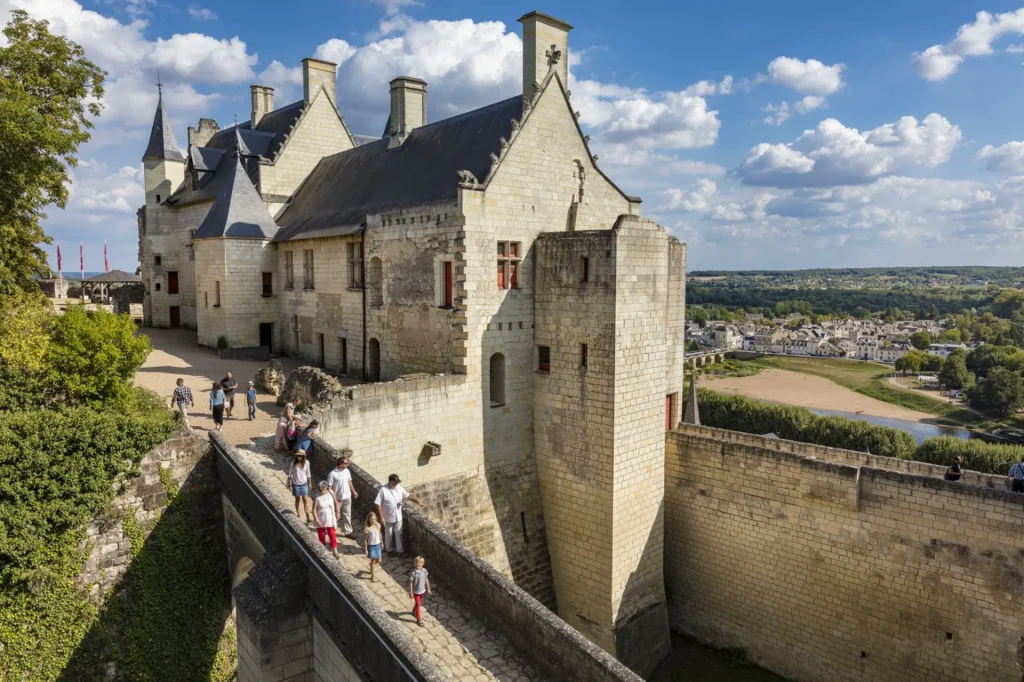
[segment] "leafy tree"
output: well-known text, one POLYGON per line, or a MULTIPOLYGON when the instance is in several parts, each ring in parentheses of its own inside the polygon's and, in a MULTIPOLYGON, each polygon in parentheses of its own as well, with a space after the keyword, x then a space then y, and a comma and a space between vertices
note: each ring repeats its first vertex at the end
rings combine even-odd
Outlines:
POLYGON ((686 311, 688 317, 702 328, 706 326, 710 318, 707 311, 700 306, 689 306, 686 311))
POLYGON ((981 411, 1001 416, 1006 416, 1024 406, 1024 380, 1019 373, 1010 370, 1003 367, 994 367, 988 373, 987 378, 968 391, 968 398, 971 406, 981 411))
POLYGON ((970 375, 966 365, 966 353, 962 350, 957 350, 952 353, 946 358, 943 366, 938 375, 938 379, 942 384, 951 389, 961 389, 968 383, 970 375))
POLYGON ((943 340, 952 343, 961 343, 961 330, 953 328, 955 329, 950 329, 943 332, 942 337, 943 340))
POLYGON ((1024 312, 1024 291, 1013 289, 1007 289, 1000 292, 993 301, 990 307, 991 313, 1000 318, 1011 320, 1019 318, 1024 312))
POLYGON ((916 373, 920 371, 924 355, 921 351, 913 350, 906 353, 895 361, 895 370, 906 373, 916 373))
POLYGON ((1003 367, 1018 373, 1024 370, 1024 350, 1010 346, 1000 346, 989 344, 983 344, 968 354, 966 360, 968 370, 974 372, 977 377, 986 377, 990 370, 996 367, 1003 367))
POLYGON ((60 397, 74 404, 123 404, 129 397, 132 378, 152 349, 148 337, 137 335, 135 325, 127 315, 116 315, 103 311, 87 312, 84 306, 69 306, 63 315, 55 318, 47 359, 48 381, 60 397))
POLYGON ((19 372, 35 375, 42 371, 49 346, 49 327, 54 316, 53 309, 49 301, 42 293, 38 292, 18 292, 3 298, 0 308, 0 363, 14 372, 19 372))
POLYGON ((91 117, 99 116, 105 73, 86 58, 81 47, 63 37, 50 34, 47 22, 34 20, 23 10, 13 10, 10 23, 3 30, 7 45, 0 48, 0 294, 37 289, 32 276, 43 276, 48 273, 46 257, 39 245, 50 241, 40 226, 44 207, 52 203, 63 209, 68 200, 69 168, 77 166, 76 152, 79 146, 90 138, 91 117))
POLYGON ((944 362, 943 358, 937 355, 925 353, 922 360, 921 367, 922 371, 931 372, 939 372, 943 368, 944 362))
POLYGON ((912 346, 917 349, 923 351, 927 350, 932 342, 932 336, 927 332, 922 330, 913 333, 909 339, 912 346))

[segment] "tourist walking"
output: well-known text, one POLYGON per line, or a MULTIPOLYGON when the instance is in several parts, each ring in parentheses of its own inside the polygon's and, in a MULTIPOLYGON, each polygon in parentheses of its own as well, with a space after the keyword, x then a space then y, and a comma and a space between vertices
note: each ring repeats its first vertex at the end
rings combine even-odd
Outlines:
POLYGON ((181 416, 181 419, 185 428, 189 429, 188 416, 188 409, 195 406, 193 396, 191 391, 184 383, 183 377, 176 380, 176 387, 173 392, 171 400, 171 407, 176 408, 181 416))
POLYGON ((249 380, 246 395, 246 401, 248 413, 248 420, 251 421, 256 418, 257 400, 257 393, 254 387, 254 382, 249 380))
POLYGON ((344 536, 355 539, 355 535, 352 526, 352 504, 354 498, 358 498, 358 494, 353 485, 351 473, 348 468, 349 460, 344 456, 339 456, 336 461, 336 469, 329 474, 327 481, 339 504, 339 528, 344 536))
POLYGON ((287 444, 286 438, 288 426, 294 414, 295 409, 300 403, 300 399, 297 398, 292 401, 287 402, 279 418, 275 435, 275 450, 282 450, 286 448, 287 444))
POLYGON ((1022 455, 1020 461, 1011 465, 1009 472, 1009 476, 1012 482, 1012 490, 1015 492, 1024 493, 1024 455, 1022 455))
POLYGON ((210 394, 210 408, 215 426, 215 430, 220 431, 223 424, 226 397, 219 383, 213 382, 210 394))
POLYGON ((234 405, 234 393, 237 388, 237 383, 229 370, 220 383, 225 395, 226 401, 226 417, 231 418, 234 405))
POLYGON ((364 550, 370 561, 370 580, 375 583, 378 582, 375 576, 375 566, 381 563, 382 551, 382 537, 381 528, 377 520, 377 516, 374 512, 370 512, 367 516, 364 525, 364 550))
POLYGON ((321 482, 319 484, 319 493, 315 500, 314 505, 317 522, 317 532, 319 540, 324 546, 328 546, 328 538, 330 542, 329 545, 335 558, 338 558, 336 530, 338 503, 326 480, 321 482))
POLYGON ((295 515, 299 517, 299 509, 301 501, 307 524, 311 521, 309 496, 310 468, 304 451, 300 450, 295 453, 294 459, 289 468, 287 482, 295 501, 295 515))
POLYGON ((407 492, 400 484, 400 477, 396 474, 391 474, 388 479, 388 483, 380 488, 374 502, 383 524, 385 550, 389 553, 398 553, 401 557, 405 556, 402 534, 402 510, 404 502, 407 498, 421 507, 424 505, 415 496, 407 492))
POLYGON ((297 437, 297 441, 295 447, 298 449, 302 449, 309 453, 312 446, 311 440, 319 424, 318 420, 314 419, 301 431, 301 435, 297 437))
POLYGON ((296 452, 296 441, 301 429, 301 420, 297 417, 292 417, 289 421, 286 432, 286 443, 288 452, 296 452))
POLYGON ((962 461, 961 456, 956 456, 953 463, 946 471, 944 477, 946 481, 960 481, 963 472, 961 467, 962 461))
POLYGON ((413 614, 417 623, 420 627, 424 626, 422 619, 422 613, 421 609, 424 596, 432 594, 428 576, 428 572, 425 568, 425 558, 422 556, 417 556, 414 561, 414 568, 410 575, 409 590, 410 598, 414 601, 413 614))

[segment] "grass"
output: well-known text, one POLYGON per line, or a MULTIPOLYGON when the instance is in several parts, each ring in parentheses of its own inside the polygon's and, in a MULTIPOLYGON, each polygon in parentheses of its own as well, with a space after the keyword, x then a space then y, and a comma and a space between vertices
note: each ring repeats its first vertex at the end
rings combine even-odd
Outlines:
POLYGON ((984 419, 972 411, 908 390, 903 390, 889 383, 888 378, 892 371, 889 367, 867 361, 837 360, 820 358, 786 357, 772 356, 746 361, 730 361, 750 365, 746 374, 729 374, 733 376, 749 376, 765 369, 779 369, 822 377, 869 397, 934 416, 936 421, 960 425, 976 425, 984 419))

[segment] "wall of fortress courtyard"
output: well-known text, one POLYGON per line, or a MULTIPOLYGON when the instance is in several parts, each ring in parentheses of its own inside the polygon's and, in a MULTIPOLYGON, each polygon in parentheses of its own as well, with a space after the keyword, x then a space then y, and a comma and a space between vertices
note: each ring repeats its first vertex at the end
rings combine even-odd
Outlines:
POLYGON ((941 480, 942 468, 683 424, 667 435, 665 470, 665 579, 672 628, 717 646, 742 648, 754 661, 795 680, 967 681, 1020 679, 1015 660, 1018 639, 1024 632, 1024 496, 1011 494, 999 478, 973 474, 960 483, 941 480))

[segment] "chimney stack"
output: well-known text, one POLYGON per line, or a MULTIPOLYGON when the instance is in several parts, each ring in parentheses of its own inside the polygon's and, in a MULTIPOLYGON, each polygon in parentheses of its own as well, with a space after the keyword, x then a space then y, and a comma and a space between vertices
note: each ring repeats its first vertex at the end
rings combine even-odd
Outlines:
POLYGON ((257 85, 250 85, 252 104, 251 117, 251 127, 255 130, 264 115, 274 110, 274 90, 271 86, 257 85))
POLYGON ((400 147, 411 132, 426 123, 426 93, 427 83, 420 79, 411 77, 401 76, 392 80, 390 84, 391 107, 389 133, 389 149, 400 147))
POLYGON ((554 17, 534 10, 517 20, 523 25, 523 95, 531 100, 535 93, 534 83, 541 84, 552 66, 561 79, 564 86, 568 89, 568 33, 573 27, 567 23, 554 17))
POLYGON ((304 58, 302 64, 304 102, 308 105, 316 95, 318 89, 322 86, 332 101, 336 102, 335 96, 336 86, 336 72, 337 64, 313 58, 304 58))

